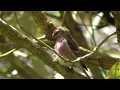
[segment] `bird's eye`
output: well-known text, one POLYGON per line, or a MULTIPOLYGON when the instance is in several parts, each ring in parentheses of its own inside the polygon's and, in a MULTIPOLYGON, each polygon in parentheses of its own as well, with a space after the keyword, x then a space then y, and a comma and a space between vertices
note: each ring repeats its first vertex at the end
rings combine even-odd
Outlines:
POLYGON ((57 35, 59 31, 55 32, 57 33, 54 33, 55 37, 57 35))

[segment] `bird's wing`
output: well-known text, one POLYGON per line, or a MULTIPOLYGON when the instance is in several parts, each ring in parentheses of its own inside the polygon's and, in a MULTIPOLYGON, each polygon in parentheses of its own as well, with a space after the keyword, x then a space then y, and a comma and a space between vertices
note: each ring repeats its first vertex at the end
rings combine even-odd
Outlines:
MULTIPOLYGON (((80 57, 81 56, 78 44, 77 43, 74 39, 75 38, 71 38, 73 37, 69 35, 68 38, 67 42, 68 42, 69 47, 76 57, 80 57)), ((85 68, 87 70, 88 70, 86 65, 81 61, 80 63, 84 69, 85 68)))
MULTIPOLYGON (((68 40, 67 41, 69 46, 71 50, 74 54, 76 57, 80 57, 81 55, 79 49, 79 47, 76 41, 70 36, 68 40)), ((80 63, 84 69, 85 68, 87 71, 87 66, 81 61, 80 63)))
POLYGON ((79 47, 76 41, 75 41, 69 34, 68 39, 67 41, 69 46, 72 51, 77 57, 80 56, 79 49, 79 47))

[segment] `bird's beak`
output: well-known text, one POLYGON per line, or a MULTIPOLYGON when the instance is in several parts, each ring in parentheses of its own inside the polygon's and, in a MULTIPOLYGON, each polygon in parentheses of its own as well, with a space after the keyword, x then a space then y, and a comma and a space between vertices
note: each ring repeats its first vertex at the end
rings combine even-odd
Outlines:
POLYGON ((52 39, 54 39, 54 32, 52 35, 52 39))
POLYGON ((59 30, 57 28, 53 31, 52 38, 53 39, 54 39, 56 35, 55 35, 59 30))

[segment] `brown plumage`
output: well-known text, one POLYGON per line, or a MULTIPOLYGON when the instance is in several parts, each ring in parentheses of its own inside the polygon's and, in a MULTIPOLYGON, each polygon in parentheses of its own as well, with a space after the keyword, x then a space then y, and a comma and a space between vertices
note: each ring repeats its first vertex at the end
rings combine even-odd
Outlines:
MULTIPOLYGON (((54 47, 56 52, 62 56, 66 59, 72 61, 76 59, 78 58, 76 57, 80 57, 80 53, 78 44, 77 43, 71 35, 69 30, 67 28, 59 26, 59 27, 56 28, 53 32, 52 36, 55 40, 56 38, 56 42, 54 47)), ((86 66, 82 63, 84 62, 80 62, 83 67, 87 70, 86 66)))

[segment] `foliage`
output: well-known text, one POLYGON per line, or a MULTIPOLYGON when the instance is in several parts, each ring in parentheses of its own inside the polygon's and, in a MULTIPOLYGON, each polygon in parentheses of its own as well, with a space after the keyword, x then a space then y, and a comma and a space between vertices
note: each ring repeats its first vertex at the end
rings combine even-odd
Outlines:
POLYGON ((111 68, 109 72, 106 76, 106 78, 113 79, 119 79, 120 77, 120 62, 116 62, 111 68))

